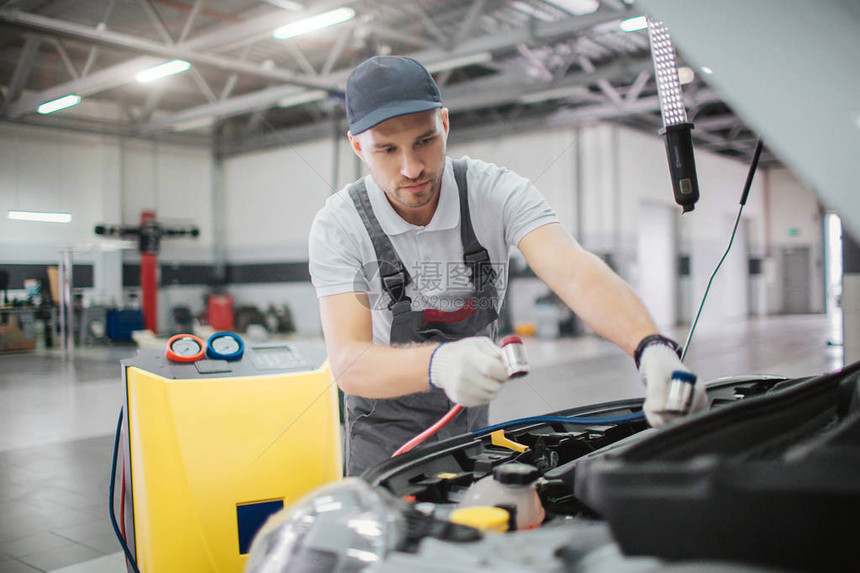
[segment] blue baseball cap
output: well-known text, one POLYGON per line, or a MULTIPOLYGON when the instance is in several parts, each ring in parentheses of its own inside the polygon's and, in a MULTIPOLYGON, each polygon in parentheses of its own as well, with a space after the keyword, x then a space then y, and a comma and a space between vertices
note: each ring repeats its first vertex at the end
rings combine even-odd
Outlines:
POLYGON ((347 80, 345 104, 350 134, 356 135, 371 128, 384 121, 394 117, 431 110, 442 107, 440 90, 431 75, 425 67, 413 58, 396 56, 376 56, 367 60, 354 69, 347 80))

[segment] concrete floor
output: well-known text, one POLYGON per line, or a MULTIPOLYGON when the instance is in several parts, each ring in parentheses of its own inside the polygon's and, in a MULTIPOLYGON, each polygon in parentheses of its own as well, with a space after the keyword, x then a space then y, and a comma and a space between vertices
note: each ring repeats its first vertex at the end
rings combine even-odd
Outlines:
MULTIPOLYGON (((130 347, 78 349, 74 362, 65 361, 55 352, 0 356, 0 572, 123 573, 123 560, 108 519, 108 481, 113 439, 121 397, 119 360, 136 352, 130 347)), ((526 341, 534 370, 528 377, 508 384, 491 408, 491 422, 644 394, 631 360, 608 342, 589 337, 573 339, 526 341)), ((842 363, 841 348, 828 345, 828 322, 823 315, 764 318, 722 326, 719 332, 703 332, 695 336, 686 363, 704 380, 738 374, 761 373, 795 376, 814 374, 839 368, 842 363)), ((686 331, 680 330, 674 334, 682 341, 686 331)))

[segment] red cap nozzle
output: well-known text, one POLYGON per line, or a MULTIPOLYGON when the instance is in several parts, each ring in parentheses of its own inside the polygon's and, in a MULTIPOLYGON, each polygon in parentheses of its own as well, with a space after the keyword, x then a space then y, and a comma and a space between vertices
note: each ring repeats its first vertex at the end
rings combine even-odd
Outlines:
POLYGON ((499 343, 499 347, 503 347, 509 344, 523 344, 522 338, 518 335, 508 335, 501 339, 499 343))

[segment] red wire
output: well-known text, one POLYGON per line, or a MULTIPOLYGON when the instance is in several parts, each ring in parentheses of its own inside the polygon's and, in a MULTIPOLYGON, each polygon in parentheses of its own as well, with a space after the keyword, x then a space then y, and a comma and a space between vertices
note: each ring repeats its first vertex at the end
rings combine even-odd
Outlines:
POLYGON ((447 424, 463 410, 463 406, 457 404, 452 409, 430 427, 407 442, 392 454, 392 458, 401 454, 409 451, 426 440, 437 432, 447 424))

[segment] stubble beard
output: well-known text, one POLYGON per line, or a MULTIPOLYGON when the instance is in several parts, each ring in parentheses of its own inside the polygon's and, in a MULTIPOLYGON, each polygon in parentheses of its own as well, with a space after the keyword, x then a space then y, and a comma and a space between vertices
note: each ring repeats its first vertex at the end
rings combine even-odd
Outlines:
POLYGON ((417 200, 417 202, 413 201, 406 201, 394 191, 386 191, 386 195, 402 207, 413 209, 423 207, 430 203, 441 189, 442 171, 438 176, 430 180, 429 190, 426 192, 426 196, 417 196, 406 193, 405 197, 411 199, 417 200))

